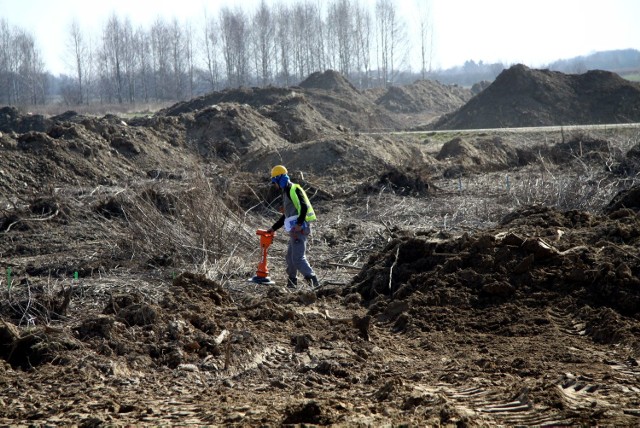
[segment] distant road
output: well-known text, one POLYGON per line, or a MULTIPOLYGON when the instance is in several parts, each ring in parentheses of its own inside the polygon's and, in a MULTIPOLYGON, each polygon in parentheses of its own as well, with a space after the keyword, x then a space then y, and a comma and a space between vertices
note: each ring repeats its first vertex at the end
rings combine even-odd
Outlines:
POLYGON ((626 123, 624 124, 606 124, 584 125, 551 126, 531 127, 503 128, 471 129, 439 130, 407 131, 393 131, 361 132, 363 134, 373 135, 404 134, 459 133, 497 132, 555 132, 577 130, 603 130, 612 129, 635 128, 640 128, 640 123, 626 123))

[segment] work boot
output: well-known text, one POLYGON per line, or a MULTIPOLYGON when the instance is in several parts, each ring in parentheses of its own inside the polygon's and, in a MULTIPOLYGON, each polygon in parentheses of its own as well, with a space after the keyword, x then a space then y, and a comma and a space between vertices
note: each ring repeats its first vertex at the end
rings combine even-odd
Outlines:
POLYGON ((289 277, 287 281, 287 287, 293 289, 297 289, 297 278, 295 277, 289 277))
POLYGON ((319 282, 316 275, 315 274, 304 278, 306 281, 311 288, 314 289, 319 287, 319 282))

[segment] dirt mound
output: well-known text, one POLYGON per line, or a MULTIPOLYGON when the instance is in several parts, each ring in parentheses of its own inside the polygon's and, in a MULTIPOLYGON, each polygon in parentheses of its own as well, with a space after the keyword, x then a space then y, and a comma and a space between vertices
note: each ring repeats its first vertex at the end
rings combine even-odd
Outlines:
POLYGON ((638 348, 640 342, 633 331, 640 327, 640 285, 638 265, 640 234, 640 217, 629 211, 613 213, 609 216, 597 216, 575 211, 562 212, 543 207, 525 207, 505 217, 500 227, 471 236, 466 234, 459 238, 438 240, 415 237, 394 240, 381 252, 373 256, 354 279, 353 290, 360 292, 368 305, 370 314, 395 321, 398 328, 475 329, 508 335, 514 333, 515 326, 471 321, 513 305, 514 317, 524 316, 516 325, 528 324, 534 330, 536 320, 524 319, 526 308, 545 308, 559 303, 586 308, 583 313, 588 332, 598 341, 630 340, 638 348), (613 311, 615 321, 605 328, 598 321, 608 311, 613 311), (470 317, 442 317, 449 311, 466 314, 470 317), (389 296, 392 300, 378 298, 379 294, 389 296))
POLYGON ((296 95, 295 89, 271 87, 263 88, 249 88, 244 87, 240 88, 228 89, 222 91, 218 91, 182 102, 176 104, 158 112, 157 115, 162 116, 178 116, 185 113, 192 113, 222 103, 245 104, 249 105, 257 109, 263 106, 276 104, 286 99, 296 95))
POLYGON ((446 168, 444 175, 450 177, 454 177, 471 172, 504 170, 516 166, 522 166, 525 155, 523 150, 517 149, 510 144, 503 141, 499 136, 491 139, 480 138, 474 141, 468 141, 461 138, 457 137, 444 144, 435 158, 440 161, 455 164, 446 168))
POLYGON ((376 194, 385 191, 389 191, 397 195, 412 196, 426 196, 434 191, 433 185, 429 179, 426 171, 415 170, 411 168, 401 170, 392 166, 373 183, 362 183, 355 192, 367 194, 376 194))
MULTIPOLYGON (((85 319, 70 332, 40 328, 30 335, 22 338, 12 323, 0 324, 0 356, 13 365, 27 363, 33 367, 52 361, 64 365, 69 364, 71 360, 64 357, 65 352, 77 349, 84 345, 95 349, 99 355, 110 356, 126 354, 150 365, 166 365, 170 367, 177 367, 205 355, 220 356, 224 352, 218 347, 227 334, 216 321, 214 309, 229 303, 229 297, 219 284, 200 275, 186 272, 176 278, 163 300, 154 303, 135 292, 112 295, 99 317, 85 319), (139 337, 133 341, 127 337, 126 328, 138 328, 139 337)), ((43 289, 31 294, 32 303, 50 314, 65 315, 66 309, 53 306, 43 289)), ((67 289, 67 306, 71 293, 78 293, 79 289, 67 289)))
POLYGON ((292 143, 299 143, 316 139, 334 134, 340 134, 341 132, 336 125, 330 122, 317 111, 311 104, 305 96, 297 92, 293 92, 292 95, 280 101, 276 104, 262 107, 259 111, 262 115, 271 119, 279 125, 280 134, 283 138, 292 143))
POLYGON ((198 153, 207 158, 220 158, 227 161, 235 160, 249 152, 261 148, 273 149, 284 146, 288 143, 279 136, 279 128, 277 124, 256 112, 254 108, 244 104, 222 103, 199 110, 188 117, 193 119, 187 123, 186 135, 188 140, 194 144, 198 153))
POLYGON ((388 88, 386 92, 376 99, 376 103, 391 111, 398 113, 414 113, 429 112, 435 114, 441 114, 448 113, 457 109, 464 105, 470 99, 472 95, 471 91, 456 85, 444 85, 438 82, 429 80, 420 80, 410 85, 402 86, 393 86, 388 88))
POLYGON ((265 165, 271 165, 281 163, 285 164, 290 171, 300 171, 331 179, 339 178, 358 179, 375 176, 380 176, 380 171, 385 171, 391 166, 398 168, 414 167, 434 164, 435 160, 416 146, 383 139, 375 139, 363 136, 338 136, 331 138, 324 138, 285 147, 276 152, 265 150, 259 151, 240 160, 242 170, 258 172, 266 170, 265 165))
POLYGON ((300 87, 308 89, 319 89, 329 91, 344 93, 359 93, 359 91, 341 74, 333 70, 327 70, 323 72, 315 72, 308 76, 304 81, 299 84, 300 87))
POLYGON ((293 142, 300 142, 308 136, 314 138, 320 133, 334 133, 337 126, 359 130, 364 130, 375 127, 401 128, 402 122, 394 118, 385 110, 376 106, 373 101, 358 91, 350 82, 337 72, 329 70, 323 73, 318 72, 311 75, 298 86, 286 88, 248 88, 230 89, 205 95, 186 102, 179 103, 161 111, 157 115, 166 116, 178 116, 182 114, 193 113, 223 103, 247 104, 277 123, 281 130, 281 138, 291 138, 293 142))
POLYGON ((636 122, 640 121, 640 85, 626 80, 613 73, 597 70, 578 75, 571 75, 553 71, 531 69, 523 65, 515 65, 501 73, 492 84, 458 110, 443 117, 433 124, 434 129, 476 129, 509 127, 621 123, 636 122))
POLYGON ((0 131, 8 133, 25 133, 30 131, 45 132, 51 124, 51 121, 47 119, 42 115, 22 114, 14 107, 7 106, 0 108, 0 131))
MULTIPOLYGON (((167 132, 167 125, 157 130, 144 126, 131 126, 118 117, 108 115, 101 118, 73 116, 74 122, 47 120, 47 127, 42 131, 29 131, 22 133, 3 134, 0 138, 0 147, 4 153, 0 158, 0 182, 9 189, 22 189, 27 192, 63 183, 91 186, 123 183, 161 165, 166 169, 180 168, 188 157, 188 153, 183 153, 185 136, 179 134, 180 127, 172 128, 172 132, 167 132)), ((13 119, 17 126, 30 120, 19 114, 13 119)))

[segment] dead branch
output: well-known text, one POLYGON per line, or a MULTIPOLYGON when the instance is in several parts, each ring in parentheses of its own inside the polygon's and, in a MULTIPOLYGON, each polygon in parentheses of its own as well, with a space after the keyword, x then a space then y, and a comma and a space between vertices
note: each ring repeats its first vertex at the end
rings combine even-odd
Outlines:
POLYGON ((56 210, 55 213, 54 213, 47 217, 41 218, 34 218, 20 219, 10 224, 9 225, 5 231, 5 232, 9 232, 12 227, 17 224, 21 222, 47 221, 50 220, 57 216, 59 214, 59 210, 56 210))

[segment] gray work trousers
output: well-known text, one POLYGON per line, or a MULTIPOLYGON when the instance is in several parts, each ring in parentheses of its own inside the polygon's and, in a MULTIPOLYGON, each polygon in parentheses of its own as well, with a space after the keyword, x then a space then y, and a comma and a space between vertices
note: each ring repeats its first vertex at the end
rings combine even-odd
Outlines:
POLYGON ((306 278, 315 274, 306 257, 307 236, 312 232, 310 226, 306 226, 301 232, 289 232, 290 237, 287 250, 286 259, 287 266, 286 271, 290 278, 296 278, 298 271, 306 278))

